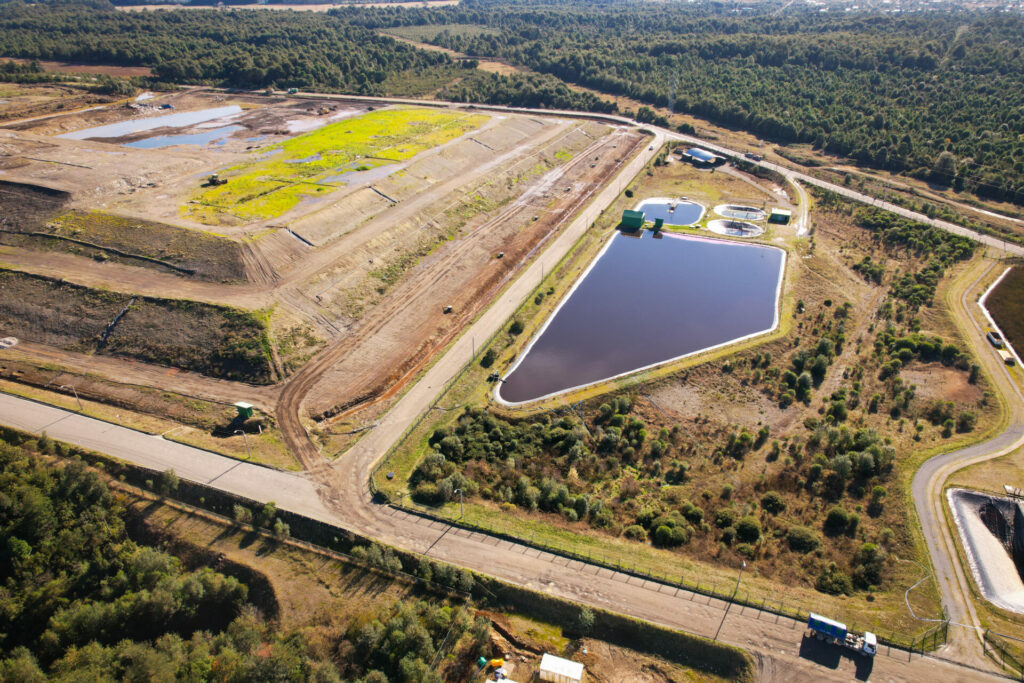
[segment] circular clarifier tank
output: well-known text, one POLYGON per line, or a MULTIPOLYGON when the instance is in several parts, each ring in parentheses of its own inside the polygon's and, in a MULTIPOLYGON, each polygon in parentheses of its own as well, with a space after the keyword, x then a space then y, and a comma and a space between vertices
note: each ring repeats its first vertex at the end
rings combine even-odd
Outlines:
POLYGON ((756 237, 764 234, 764 228, 754 224, 743 221, 735 220, 727 220, 717 219, 708 222, 707 226, 709 230, 717 234, 738 237, 756 237))
POLYGON ((748 221, 760 221, 765 219, 767 215, 765 210, 756 207, 734 204, 723 204, 715 207, 715 213, 725 218, 748 221))

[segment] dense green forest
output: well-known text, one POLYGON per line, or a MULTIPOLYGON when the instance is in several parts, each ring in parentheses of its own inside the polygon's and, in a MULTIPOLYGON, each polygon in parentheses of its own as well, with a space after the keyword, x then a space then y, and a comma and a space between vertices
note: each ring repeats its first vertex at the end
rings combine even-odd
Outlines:
MULTIPOLYGON (((18 0, 0 4, 0 56, 85 63, 152 67, 156 82, 209 84, 240 88, 289 87, 367 95, 426 96, 449 83, 459 82, 466 101, 591 110, 609 106, 590 94, 572 91, 557 77, 542 74, 505 77, 465 68, 443 53, 421 50, 341 18, 313 12, 199 11, 119 12, 107 3, 59 3, 28 5, 18 0)), ((32 82, 50 80, 49 76, 6 63, 0 71, 0 79, 32 82)))
MULTIPOLYGON (((476 651, 487 639, 489 622, 474 618, 465 607, 444 605, 439 601, 407 601, 359 615, 342 634, 331 636, 326 650, 315 647, 308 631, 281 632, 247 603, 248 588, 238 580, 206 568, 190 570, 177 557, 131 540, 126 530, 126 511, 96 472, 74 460, 41 458, 49 451, 65 451, 45 438, 15 446, 0 438, 0 682, 153 680, 224 681, 391 681, 441 682, 441 675, 428 664, 447 643, 449 653, 461 642, 460 658, 475 662, 476 651)), ((167 472, 159 482, 166 490, 174 487, 177 479, 167 472)))
POLYGON ((0 56, 153 67, 157 80, 250 88, 295 87, 374 95, 436 95, 473 102, 614 111, 613 103, 566 86, 570 83, 610 95, 620 95, 752 132, 778 143, 805 143, 877 168, 903 173, 989 198, 1024 204, 1024 17, 1018 14, 977 12, 827 13, 766 5, 739 14, 718 3, 551 2, 547 0, 465 0, 458 5, 424 9, 341 7, 324 14, 299 12, 209 11, 124 13, 103 2, 30 5, 17 1, 0 4, 0 56), (535 73, 503 76, 463 67, 443 53, 418 50, 378 32, 413 27, 419 39, 475 56, 500 58, 535 73))
POLYGON ((416 25, 426 41, 472 55, 495 57, 605 93, 622 95, 746 130, 781 143, 804 143, 878 167, 964 188, 986 197, 1024 203, 1024 21, 1020 15, 983 13, 919 13, 900 15, 798 11, 771 15, 754 11, 738 14, 722 4, 672 4, 467 0, 457 6, 426 10, 331 10, 338 16, 374 29, 416 25))

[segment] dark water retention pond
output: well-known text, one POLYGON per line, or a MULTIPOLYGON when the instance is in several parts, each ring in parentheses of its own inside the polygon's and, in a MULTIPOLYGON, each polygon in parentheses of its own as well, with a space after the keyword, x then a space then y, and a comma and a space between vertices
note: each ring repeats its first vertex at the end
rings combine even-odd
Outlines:
POLYGON ((778 322, 777 305, 786 252, 776 248, 711 239, 667 234, 657 239, 648 231, 637 237, 617 232, 523 353, 498 388, 497 399, 512 404, 531 401, 646 368, 773 329, 778 322))

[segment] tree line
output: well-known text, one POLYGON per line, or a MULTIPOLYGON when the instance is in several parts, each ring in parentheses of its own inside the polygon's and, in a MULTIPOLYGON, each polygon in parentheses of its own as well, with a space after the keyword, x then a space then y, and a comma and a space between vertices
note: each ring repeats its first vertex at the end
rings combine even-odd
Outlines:
MULTIPOLYGON (((294 681, 383 683, 398 680, 420 683, 440 683, 473 666, 488 642, 490 623, 464 605, 429 599, 410 599, 361 611, 337 632, 320 623, 283 629, 250 604, 248 587, 239 580, 206 567, 189 570, 178 557, 130 538, 125 509, 97 472, 72 458, 67 448, 44 435, 37 439, 0 431, 0 681, 35 683, 46 681, 184 680, 193 681, 294 681)), ((466 591, 472 588, 472 575, 423 559, 416 570, 421 577, 466 591)), ((353 556, 390 572, 403 567, 391 551, 372 546, 353 548, 353 556)), ((162 473, 152 488, 172 495, 179 483, 172 470, 162 473)), ((272 504, 267 505, 258 521, 265 524, 276 515, 272 504)))
POLYGON ((860 163, 945 184, 989 198, 1024 203, 1024 22, 1015 14, 953 12, 888 15, 867 12, 838 14, 793 10, 770 16, 768 10, 735 13, 725 6, 567 3, 556 5, 539 0, 509 3, 492 0, 467 0, 454 7, 404 11, 337 9, 331 13, 373 29, 408 25, 437 26, 432 43, 472 55, 495 57, 611 95, 620 95, 746 130, 780 143, 808 143, 817 148, 856 159, 860 163), (480 25, 494 30, 459 33, 457 26, 480 25))

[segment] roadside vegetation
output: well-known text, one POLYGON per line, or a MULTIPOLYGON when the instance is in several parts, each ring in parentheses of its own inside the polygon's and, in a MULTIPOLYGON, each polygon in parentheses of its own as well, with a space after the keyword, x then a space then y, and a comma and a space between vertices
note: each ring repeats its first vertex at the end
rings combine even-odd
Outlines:
MULTIPOLYGON (((281 628, 276 619, 248 601, 249 587, 240 580, 206 567, 188 568, 181 558, 130 538, 128 528, 132 522, 118 498, 96 473, 79 462, 45 460, 40 455, 64 449, 44 437, 21 448, 0 441, 0 478, 6 504, 0 507, 1 562, 6 606, 0 618, 0 679, 14 681, 69 680, 211 680, 374 681, 402 680, 424 682, 456 680, 456 674, 474 666, 477 653, 488 641, 490 622, 473 616, 465 606, 434 599, 411 599, 360 608, 333 632, 311 633, 297 627, 281 628), (442 667, 430 667, 438 653, 446 655, 442 667)), ((267 523, 277 535, 288 533, 270 506, 259 513, 259 523, 267 523)), ((154 487, 172 494, 179 484, 173 472, 165 472, 154 487)), ((265 609, 277 609, 273 593, 262 596, 265 609)))
POLYGON ((750 680, 751 661, 737 649, 535 594, 430 560, 336 534, 349 540, 342 553, 292 543, 286 516, 272 503, 258 507, 208 493, 231 513, 226 518, 173 500, 201 495, 203 488, 181 481, 169 470, 141 481, 147 473, 110 462, 110 473, 84 465, 81 455, 98 465, 92 456, 48 439, 4 430, 0 443, 0 558, 5 608, 0 616, 0 681, 147 680, 240 681, 258 680, 453 683, 479 674, 478 658, 506 657, 508 670, 528 681, 543 652, 555 652, 626 681, 642 675, 657 683, 680 680, 750 680), (489 583, 479 599, 471 597, 481 579, 489 583), (127 485, 125 475, 143 488, 127 485))

